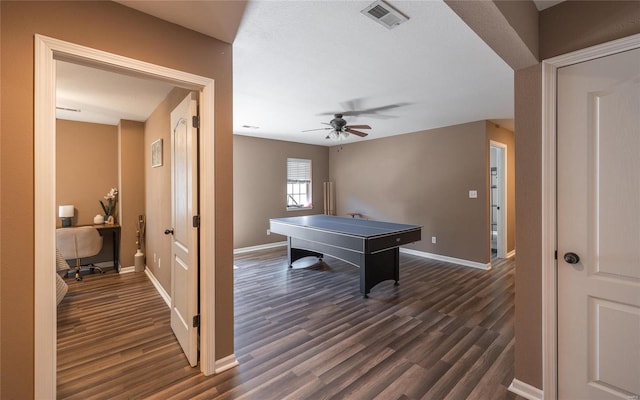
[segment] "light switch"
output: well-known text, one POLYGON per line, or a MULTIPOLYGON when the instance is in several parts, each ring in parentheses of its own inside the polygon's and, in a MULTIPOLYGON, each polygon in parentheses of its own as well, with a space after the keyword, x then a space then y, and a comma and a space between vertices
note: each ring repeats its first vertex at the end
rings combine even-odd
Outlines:
POLYGON ((477 198, 477 191, 475 190, 469 190, 469 198, 477 198))

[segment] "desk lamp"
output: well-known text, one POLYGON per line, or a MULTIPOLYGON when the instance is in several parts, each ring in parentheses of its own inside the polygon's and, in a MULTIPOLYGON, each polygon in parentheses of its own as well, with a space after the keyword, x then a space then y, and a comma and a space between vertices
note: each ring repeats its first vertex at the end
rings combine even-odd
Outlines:
POLYGON ((59 216, 61 219, 62 223, 62 227, 67 227, 71 226, 71 220, 74 215, 74 206, 72 205, 60 205, 59 208, 59 216))

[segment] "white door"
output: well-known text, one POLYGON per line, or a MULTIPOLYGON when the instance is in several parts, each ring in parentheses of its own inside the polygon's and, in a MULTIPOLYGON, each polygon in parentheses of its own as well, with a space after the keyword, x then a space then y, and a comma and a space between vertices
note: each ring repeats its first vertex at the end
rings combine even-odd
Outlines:
POLYGON ((557 212, 558 230, 558 399, 637 399, 640 394, 640 49, 625 52, 559 69, 558 76, 557 156, 558 186, 557 212))
POLYGON ((198 192, 198 159, 197 155, 198 141, 198 130, 194 123, 194 116, 197 116, 197 102, 195 94, 189 94, 171 113, 171 134, 172 218, 171 283, 171 327, 191 365, 196 367, 198 360, 198 330, 197 326, 198 304, 198 192))

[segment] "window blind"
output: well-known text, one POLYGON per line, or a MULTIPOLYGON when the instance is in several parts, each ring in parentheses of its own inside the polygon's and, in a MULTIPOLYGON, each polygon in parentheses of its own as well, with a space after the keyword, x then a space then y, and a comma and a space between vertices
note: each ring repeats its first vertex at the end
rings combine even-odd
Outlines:
POLYGON ((298 159, 289 158, 287 161, 287 181, 292 183, 311 182, 311 160, 302 159, 298 159))

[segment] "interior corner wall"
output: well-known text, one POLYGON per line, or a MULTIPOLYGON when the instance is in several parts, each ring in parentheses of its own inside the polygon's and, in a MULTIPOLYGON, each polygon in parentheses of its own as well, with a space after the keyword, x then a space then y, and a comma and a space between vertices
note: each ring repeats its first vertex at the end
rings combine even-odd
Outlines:
POLYGON ((2 398, 11 399, 29 399, 34 397, 35 311, 34 277, 36 268, 46 268, 50 266, 35 265, 34 212, 34 35, 39 34, 100 50, 202 76, 215 80, 214 139, 215 163, 215 258, 211 265, 215 267, 216 287, 215 334, 217 360, 233 354, 233 239, 232 106, 232 45, 140 12, 111 1, 57 1, 53 2, 17 1, 0 1, 1 13, 0 29, 1 97, 0 143, 0 179, 2 186, 0 193, 0 235, 1 241, 0 266, 2 278, 0 282, 0 361, 2 398))
POLYGON ((470 123, 390 137, 333 146, 330 151, 330 180, 335 182, 337 215, 344 216, 348 213, 361 213, 365 218, 422 225, 422 240, 406 247, 416 250, 485 264, 490 262, 489 211, 489 143, 484 120, 470 123), (477 198, 469 198, 469 190, 477 190, 477 198), (432 244, 431 236, 436 236, 437 244, 432 244))
MULTIPOLYGON (((112 187, 118 187, 118 126, 57 119, 56 124, 56 205, 69 204, 74 205, 75 215, 72 221, 72 225, 86 225, 93 224, 93 219, 95 215, 104 213, 99 203, 112 187)), ((60 226, 60 219, 57 217, 57 226, 60 226)))
POLYGON ((145 206, 144 137, 144 122, 121 120, 118 127, 119 175, 119 182, 118 186, 119 192, 119 213, 117 221, 121 226, 120 256, 119 256, 121 267, 129 267, 134 266, 134 256, 136 252, 137 227, 138 215, 145 214, 145 206))
POLYGON ((233 163, 234 177, 234 249, 242 248, 284 241, 286 238, 277 234, 266 235, 270 218, 290 217, 323 213, 323 183, 329 179, 329 148, 325 146, 312 145, 238 135, 234 135, 233 163), (286 211, 287 158, 312 159, 312 190, 313 210, 286 211))
POLYGON ((537 65, 515 72, 515 150, 517 155, 516 162, 516 217, 518 225, 516 230, 517 254, 517 272, 515 276, 515 301, 517 305, 514 325, 516 341, 515 348, 515 377, 520 381, 542 389, 542 321, 541 310, 542 216, 542 201, 541 197, 542 179, 541 173, 542 151, 541 131, 542 127, 541 91, 542 85, 541 66, 537 65))
MULTIPOLYGON (((516 162, 516 218, 518 224, 516 234, 518 269, 516 275, 515 301, 517 306, 515 316, 515 379, 542 389, 542 285, 541 278, 542 256, 542 205, 541 201, 542 189, 541 165, 542 159, 542 70, 541 63, 533 66, 515 71, 515 144, 517 157, 516 162)), ((540 12, 540 55, 542 60, 631 35, 640 33, 640 8, 635 1, 567 1, 540 12)))
POLYGON ((164 230, 170 228, 172 223, 171 206, 171 112, 189 93, 187 89, 174 88, 156 108, 145 124, 144 141, 144 168, 145 180, 146 244, 146 265, 167 293, 171 293, 171 237, 164 234, 164 230), (162 165, 157 167, 151 167, 151 144, 158 140, 162 140, 162 165))
POLYGON ((487 131, 490 140, 501 143, 507 146, 506 156, 507 160, 506 171, 507 182, 506 180, 507 191, 506 195, 507 199, 507 225, 506 229, 507 243, 507 253, 516 249, 515 233, 516 229, 515 184, 515 142, 514 133, 507 129, 498 126, 491 122, 487 121, 487 131))

